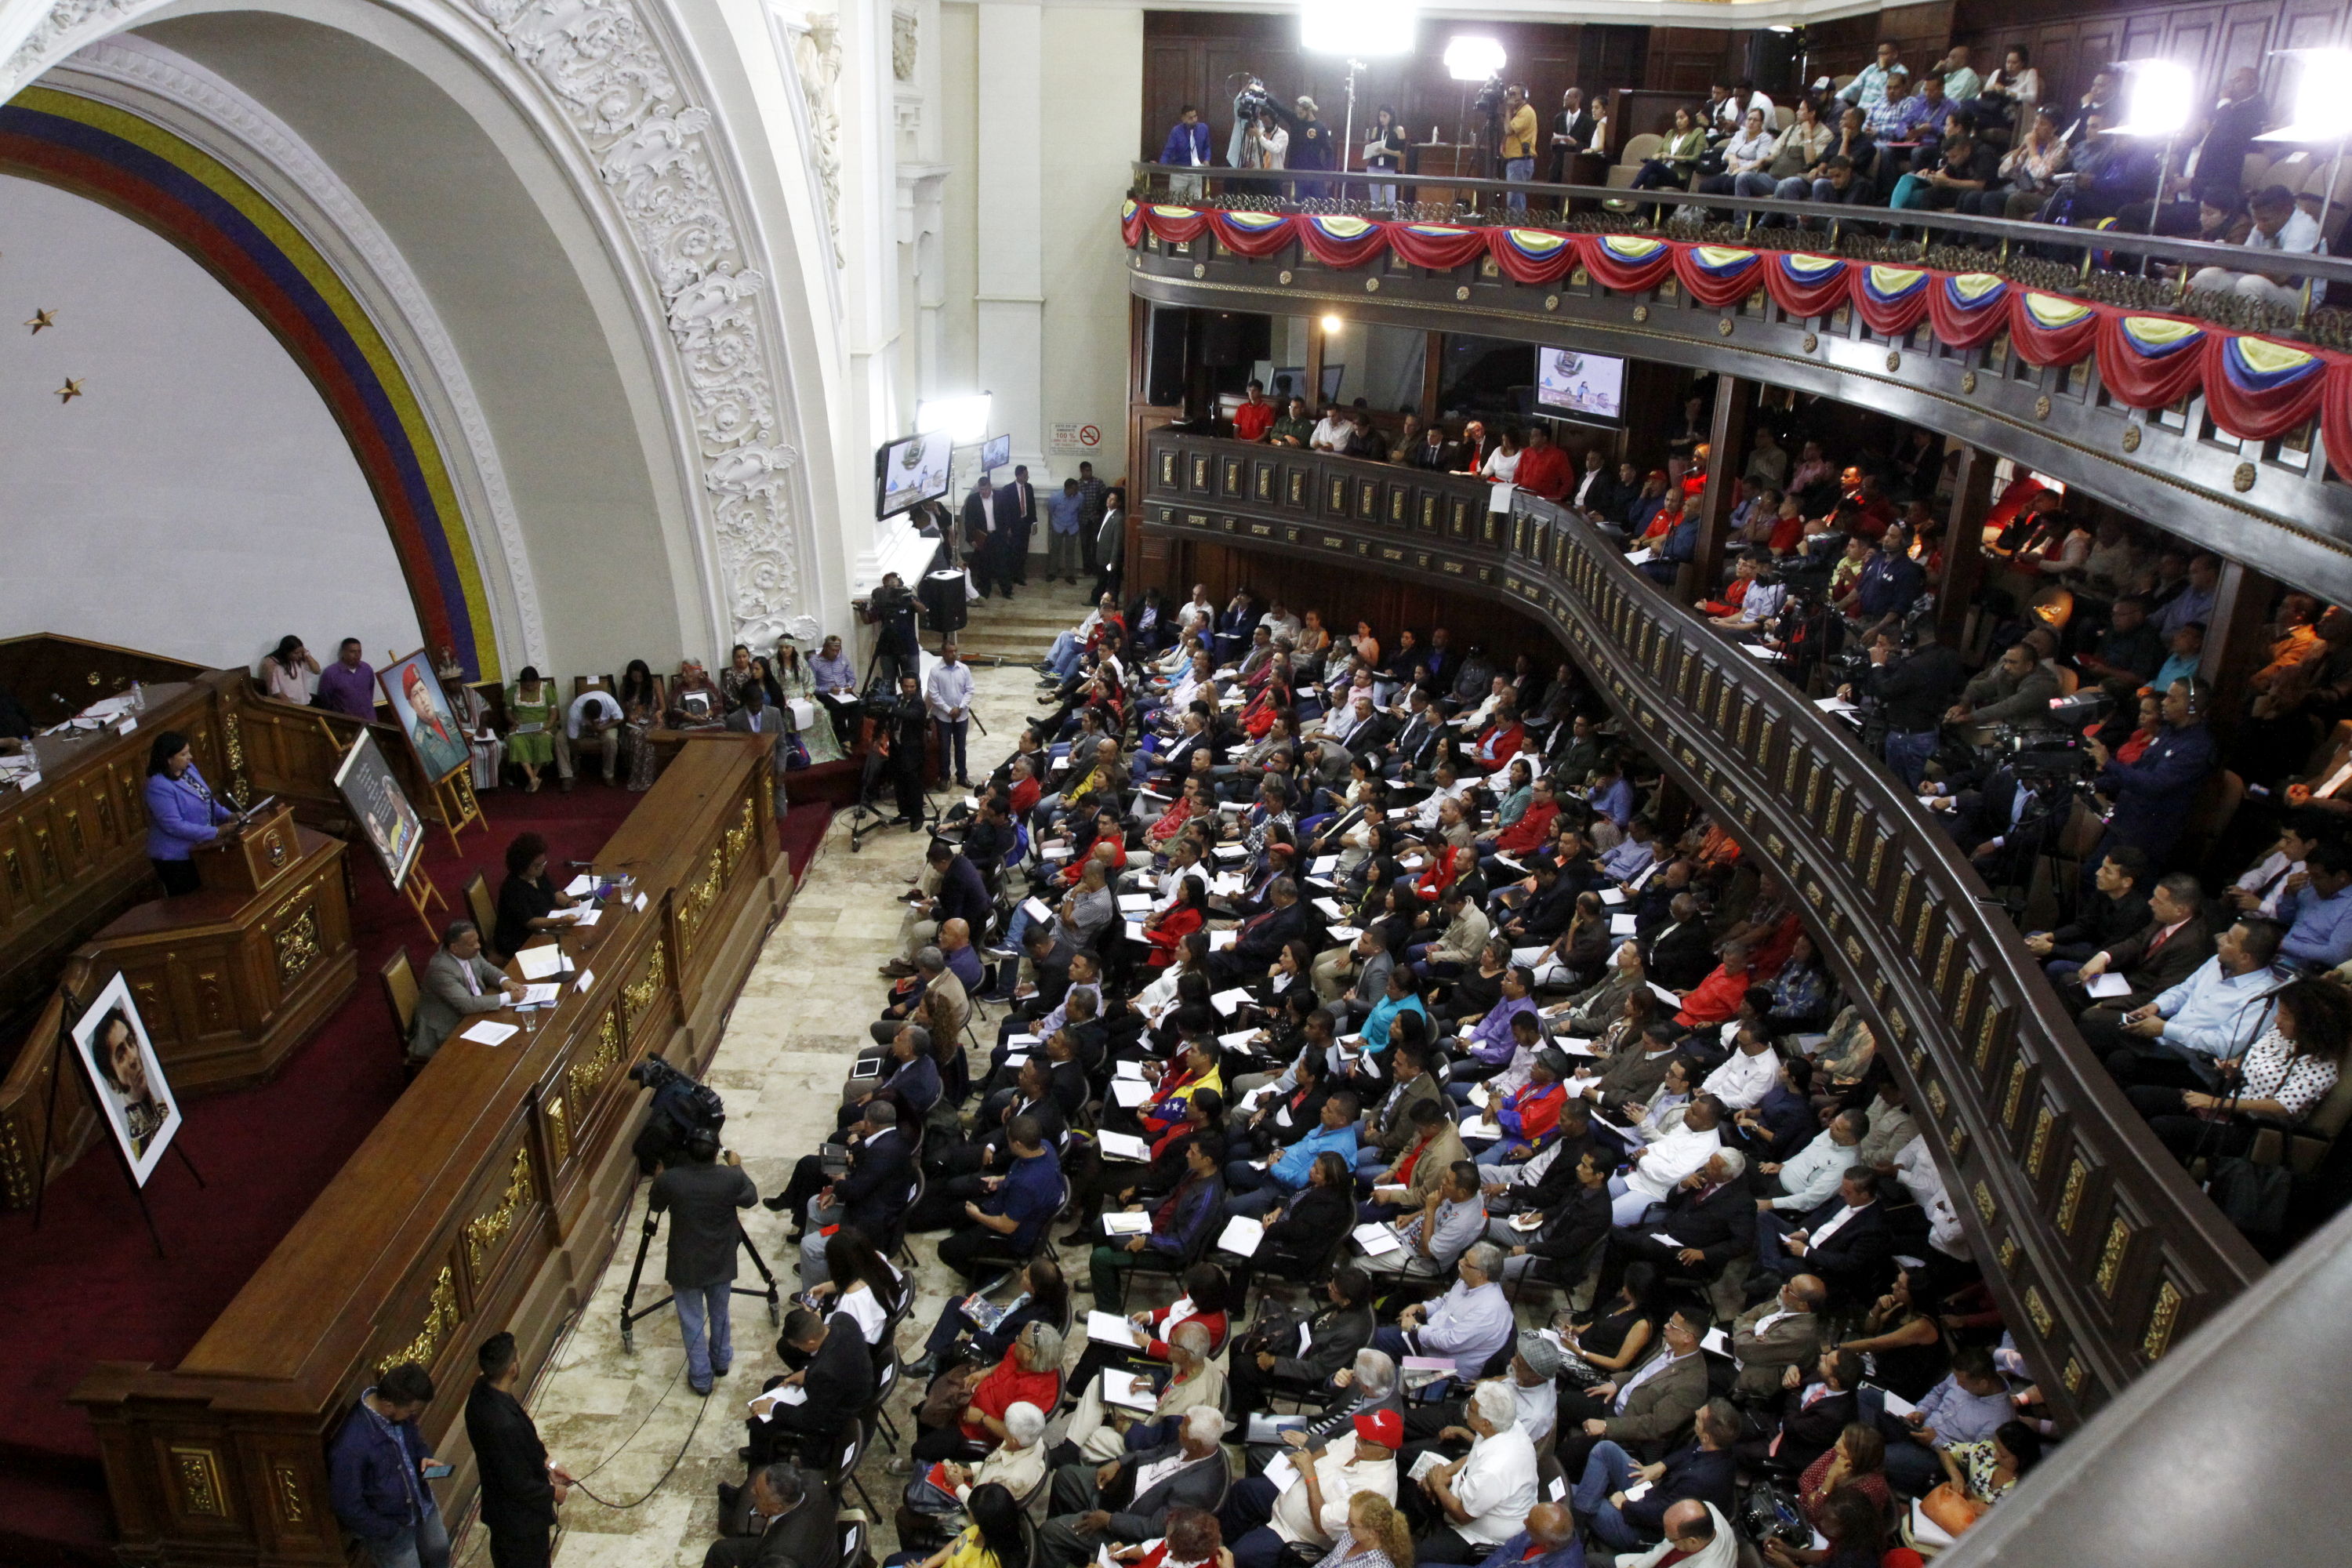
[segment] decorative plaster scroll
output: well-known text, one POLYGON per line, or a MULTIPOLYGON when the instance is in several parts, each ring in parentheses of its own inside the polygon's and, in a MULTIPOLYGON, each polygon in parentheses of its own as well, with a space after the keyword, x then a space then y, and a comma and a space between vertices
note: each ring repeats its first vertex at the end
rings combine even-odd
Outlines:
POLYGON ((893 78, 900 83, 914 81, 918 61, 919 36, 919 17, 914 12, 894 9, 892 14, 891 40, 893 78))
POLYGON ((782 438, 779 388, 785 384, 779 349, 758 308, 769 280, 751 263, 744 231, 721 183, 709 110, 688 101, 684 77, 631 0, 468 0, 519 61, 545 85, 589 150, 659 289, 688 384, 735 637, 751 643, 772 641, 793 628, 804 575, 802 547, 790 510, 786 478, 800 458, 782 438))
POLYGON ((806 105, 811 162, 824 196, 832 251, 836 269, 846 265, 840 240, 841 134, 838 84, 841 68, 841 48, 838 18, 829 15, 813 15, 793 36, 793 62, 806 105))
MULTIPOLYGON (((215 156, 242 150, 294 185, 334 228, 333 235, 309 237, 339 241, 359 258, 398 311, 400 321, 427 360, 430 376, 446 398, 482 489, 519 623, 520 657, 501 660, 507 667, 550 662, 544 627, 529 555, 492 434, 465 368, 428 296, 390 238, 341 178, 287 125, 246 94, 205 68, 142 37, 127 35, 89 45, 72 55, 63 68, 86 77, 144 90, 233 135, 241 149, 210 147, 215 156)), ((138 104, 124 102, 118 106, 138 112, 138 104)))

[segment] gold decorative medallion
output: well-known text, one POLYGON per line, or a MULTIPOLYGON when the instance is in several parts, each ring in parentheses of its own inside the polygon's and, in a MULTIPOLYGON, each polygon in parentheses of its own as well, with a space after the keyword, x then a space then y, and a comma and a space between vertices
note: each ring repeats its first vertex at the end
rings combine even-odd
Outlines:
POLYGON ((1633 321, 1637 323, 1646 322, 1649 318, 1649 308, 1645 305, 1636 305, 1633 309, 1632 313, 1633 321))
POLYGON ((1735 325, 1733 319, 1727 316, 1719 320, 1717 327, 1718 335, 1727 338, 1734 334, 1735 325))
POLYGON ((1456 288, 1454 297, 1459 301, 1466 301, 1470 297, 1471 290, 1467 285, 1461 285, 1456 288))
POLYGON ((2251 462, 2242 462, 2233 472, 2231 482, 2234 489, 2242 494, 2253 487, 2257 475, 2255 466, 2251 462))
POLYGON ((1192 268, 1192 275, 1196 279, 1204 279, 1206 275, 1206 268, 1204 264, 1195 263, 1192 268))
POLYGON ((1283 285, 1288 285, 1293 282, 1294 275, 1290 269, 1283 269, 1278 273, 1277 278, 1278 282, 1283 285))
POLYGON ((1977 374, 1973 369, 1963 373, 1960 382, 1960 388, 1964 395, 1973 395, 1977 388, 1977 374))
POLYGON ((1559 304, 1559 296, 1556 294, 1547 295, 1544 303, 1544 309, 1548 311, 1556 311, 1559 304))
POLYGON ((1898 370, 1901 363, 1901 357, 1898 352, 1890 351, 1885 357, 1885 367, 1887 371, 1892 372, 1898 370))
POLYGON ((2142 442, 2142 427, 2137 422, 2126 423, 2121 437, 2121 449, 2127 454, 2137 452, 2142 442))
POLYGON ((1381 280, 1377 277, 1366 279, 1365 285, 1367 292, 1377 292, 1380 287, 1381 280))
POLYGON ((1811 332, 1807 332, 1803 338, 1801 345, 1802 352, 1810 354, 1817 351, 1819 343, 1818 334, 1811 332))
POLYGON ((167 1449, 172 1471, 178 1488, 180 1510, 187 1515, 226 1519, 229 1515, 216 1452, 206 1446, 173 1445, 167 1449))
POLYGON ((2051 413, 2052 402, 2047 395, 2037 397, 2033 406, 2034 416, 2039 420, 2046 420, 2051 413))

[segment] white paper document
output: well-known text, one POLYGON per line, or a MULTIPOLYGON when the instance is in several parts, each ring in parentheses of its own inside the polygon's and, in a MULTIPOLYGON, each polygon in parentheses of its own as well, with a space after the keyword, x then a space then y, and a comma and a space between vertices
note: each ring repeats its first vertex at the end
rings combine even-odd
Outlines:
POLYGON ((1650 982, 1652 993, 1663 1003, 1670 1005, 1678 1012, 1682 1005, 1682 999, 1678 994, 1654 982, 1650 982))
POLYGON ((1148 893, 1119 894, 1117 900, 1118 910, 1123 913, 1129 914, 1150 913, 1152 910, 1155 902, 1154 897, 1148 893))
POLYGON ((1444 1455, 1433 1449, 1423 1453, 1412 1466, 1409 1473, 1409 1479, 1417 1482, 1421 1480, 1432 1470, 1443 1464, 1447 1462, 1444 1455))
POLYGON ((1709 1330, 1701 1341, 1703 1349, 1719 1355, 1730 1356, 1733 1352, 1731 1341, 1720 1328, 1709 1330))
POLYGON ((1054 910, 1041 900, 1034 897, 1025 900, 1022 907, 1033 923, 1050 924, 1054 917, 1054 910))
POLYGON ((1155 1411, 1157 1404, 1157 1394, 1148 1378, 1112 1369, 1105 1369, 1101 1373, 1106 1404, 1146 1413, 1155 1411))
POLYGON ((1264 1479, 1276 1489, 1277 1492, 1286 1491, 1299 1480, 1299 1472, 1287 1453, 1277 1456, 1268 1463, 1262 1474, 1264 1479))
POLYGON ((1129 1059, 1122 1059, 1114 1064, 1114 1079, 1142 1080, 1146 1078, 1140 1063, 1129 1059))
POLYGON ((1617 906, 1624 904, 1627 900, 1627 896, 1621 889, 1610 888, 1600 890, 1600 899, 1605 906, 1617 906))
POLYGON ((521 949, 515 956, 516 966, 521 976, 527 983, 546 980, 560 973, 564 966, 564 956, 560 946, 553 942, 521 949))
POLYGON ((515 1026, 485 1019, 476 1023, 462 1033, 461 1038, 493 1047, 500 1045, 519 1032, 515 1026))
POLYGON ((572 879, 562 889, 566 897, 580 898, 593 890, 597 884, 597 879, 590 873, 582 873, 572 879))
POLYGON ((572 987, 576 993, 585 994, 593 984, 594 976, 593 970, 583 969, 579 973, 572 987))
POLYGON ((1150 1100, 1152 1093, 1151 1086, 1140 1080, 1118 1079, 1111 1085, 1116 1103, 1124 1108, 1132 1109, 1144 1105, 1150 1100))
POLYGON ((1148 942, 1149 937, 1146 928, 1140 921, 1129 920, 1125 922, 1125 933, 1129 940, 1138 942, 1148 942))
POLYGON ((1228 929, 1211 931, 1209 935, 1209 949, 1213 953, 1224 951, 1236 945, 1238 935, 1237 930, 1228 929))
POLYGON ((1369 1223, 1355 1226, 1351 1234, 1356 1243, 1367 1256, 1376 1257, 1402 1249, 1402 1242, 1392 1226, 1383 1223, 1369 1223))
POLYGON ((573 923, 580 927, 593 927, 600 922, 603 911, 600 908, 591 907, 583 907, 572 911, 573 923))
POLYGON ((1090 1341, 1128 1348, 1140 1348, 1144 1342, 1138 1335, 1132 1324, 1118 1314, 1093 1310, 1087 1313, 1087 1334, 1090 1341))
POLYGON ((1241 1005, 1253 1000, 1247 988, 1234 987, 1213 994, 1211 999, 1213 1005, 1221 1016, 1230 1016, 1236 1013, 1241 1005))
POLYGON ((523 1006, 551 1006, 558 1001, 562 988, 557 983, 528 984, 518 1005, 523 1006))
POLYGON ((1630 936, 1636 932, 1638 922, 1637 917, 1633 914, 1617 914, 1611 917, 1610 925, 1610 934, 1613 936, 1630 936))
POLYGON ((1110 1236, 1127 1236, 1148 1235, 1150 1229, 1150 1216, 1144 1213, 1113 1212, 1101 1215, 1104 1231, 1110 1236))
POLYGON ((1247 1216, 1234 1216, 1229 1220, 1217 1238, 1216 1247, 1244 1258, 1254 1256, 1262 1241, 1265 1228, 1263 1222, 1247 1216))
POLYGON ((1322 856, 1316 858, 1309 864, 1309 874, 1318 877, 1328 877, 1337 868, 1339 856, 1335 853, 1322 856))
POLYGON ((2132 989, 2127 980, 2122 975, 2107 973, 2095 977, 2085 984, 2084 989, 2087 995, 2095 999, 2103 999, 2129 994, 2132 989))
POLYGON ((1103 1131, 1097 1134, 1097 1142, 1103 1154, 1110 1158, 1137 1162, 1148 1162, 1150 1156, 1150 1145, 1142 1137, 1111 1131, 1103 1131))

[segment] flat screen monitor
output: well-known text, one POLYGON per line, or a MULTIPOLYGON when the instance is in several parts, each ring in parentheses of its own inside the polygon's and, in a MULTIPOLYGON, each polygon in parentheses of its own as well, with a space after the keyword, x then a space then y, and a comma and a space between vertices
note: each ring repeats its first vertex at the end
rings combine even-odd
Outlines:
POLYGON ((1623 416, 1624 361, 1619 358, 1556 348, 1538 349, 1537 401, 1541 405, 1574 418, 1621 423, 1623 416))
POLYGON ((953 442, 950 434, 942 430, 891 441, 882 446, 877 455, 877 521, 898 515, 919 504, 944 497, 948 493, 953 442))
POLYGON ((1010 462, 1010 433, 992 437, 982 446, 982 465, 983 473, 991 473, 1010 462))

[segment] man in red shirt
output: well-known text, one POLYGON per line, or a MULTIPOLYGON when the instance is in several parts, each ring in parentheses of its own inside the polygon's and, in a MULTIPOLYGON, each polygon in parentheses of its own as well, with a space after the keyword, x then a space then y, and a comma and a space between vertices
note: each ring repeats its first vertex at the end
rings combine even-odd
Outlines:
POLYGON ((1233 421, 1235 438, 1256 443, 1265 439, 1276 416, 1275 406, 1265 398, 1263 384, 1254 379, 1247 384, 1245 400, 1235 411, 1233 421))
POLYGON ((1548 774, 1534 780, 1530 803, 1516 822, 1479 846, 1481 855, 1502 853, 1522 861, 1548 842, 1559 809, 1548 774))
POLYGON ((1718 1026, 1735 1017, 1750 982, 1750 950, 1746 943, 1735 941, 1724 944, 1719 965, 1684 997, 1682 1008, 1674 1020, 1685 1028, 1718 1026))
POLYGON ((1529 430, 1527 445, 1520 457, 1514 481, 1518 488, 1549 500, 1557 501, 1565 497, 1574 479, 1573 468, 1567 455, 1553 441, 1549 426, 1538 421, 1529 430))

